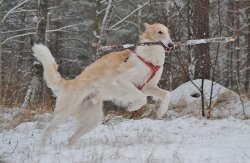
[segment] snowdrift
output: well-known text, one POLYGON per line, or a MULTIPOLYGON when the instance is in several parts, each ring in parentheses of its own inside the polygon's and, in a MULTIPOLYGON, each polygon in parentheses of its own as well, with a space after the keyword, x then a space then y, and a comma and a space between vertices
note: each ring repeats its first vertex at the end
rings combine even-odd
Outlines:
MULTIPOLYGON (((219 84, 214 82, 212 92, 211 94, 212 81, 208 80, 204 80, 204 96, 205 102, 204 102, 206 110, 205 111, 207 116, 209 113, 209 109, 211 109, 211 118, 223 118, 231 116, 238 118, 244 118, 244 111, 246 116, 246 117, 250 117, 250 101, 243 98, 241 99, 238 94, 226 88, 219 84), (211 100, 211 108, 207 107, 210 105, 210 98, 211 100)), ((191 82, 191 81, 183 84, 171 92, 171 104, 170 108, 169 113, 175 114, 177 116, 181 116, 189 114, 201 116, 201 93, 199 89, 201 88, 202 80, 198 79, 191 82)))

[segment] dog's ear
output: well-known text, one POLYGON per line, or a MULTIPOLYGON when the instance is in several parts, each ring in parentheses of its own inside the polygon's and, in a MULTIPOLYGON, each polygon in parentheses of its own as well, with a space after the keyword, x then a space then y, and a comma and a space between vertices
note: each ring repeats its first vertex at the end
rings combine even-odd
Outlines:
POLYGON ((145 31, 150 29, 150 24, 146 23, 143 23, 144 27, 145 27, 145 31))
POLYGON ((151 25, 147 23, 143 23, 144 27, 147 28, 151 25))

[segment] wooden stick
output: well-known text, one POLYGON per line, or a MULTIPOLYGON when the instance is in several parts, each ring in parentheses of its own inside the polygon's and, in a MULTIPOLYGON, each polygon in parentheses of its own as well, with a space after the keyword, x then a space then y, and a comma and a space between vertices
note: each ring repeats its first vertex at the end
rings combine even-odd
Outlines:
MULTIPOLYGON (((216 43, 220 42, 225 43, 232 42, 236 40, 236 38, 232 37, 219 37, 215 38, 200 39, 192 40, 185 40, 178 42, 175 43, 175 47, 185 46, 189 46, 201 44, 212 43, 216 43)), ((157 41, 155 44, 151 42, 147 43, 132 44, 118 45, 110 45, 102 46, 96 43, 93 43, 92 46, 98 49, 96 50, 98 51, 107 51, 117 49, 123 49, 132 48, 138 46, 145 46, 160 45, 157 41)))

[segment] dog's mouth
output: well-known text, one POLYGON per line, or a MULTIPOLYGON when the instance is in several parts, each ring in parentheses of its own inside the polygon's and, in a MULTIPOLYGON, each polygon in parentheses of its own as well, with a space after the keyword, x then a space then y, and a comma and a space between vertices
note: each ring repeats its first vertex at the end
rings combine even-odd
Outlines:
POLYGON ((172 43, 168 43, 168 45, 165 45, 162 41, 161 43, 166 53, 169 53, 172 49, 173 47, 174 49, 174 44, 172 43))
POLYGON ((163 47, 165 51, 165 53, 167 53, 171 52, 172 48, 173 47, 169 47, 163 44, 163 47))
POLYGON ((171 48, 165 47, 164 48, 165 52, 168 53, 171 51, 171 48))

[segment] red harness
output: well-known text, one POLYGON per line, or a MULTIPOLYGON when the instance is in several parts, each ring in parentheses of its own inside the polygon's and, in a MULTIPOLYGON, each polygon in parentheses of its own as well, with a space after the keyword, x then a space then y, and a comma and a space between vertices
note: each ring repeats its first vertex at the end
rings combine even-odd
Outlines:
POLYGON ((138 86, 137 88, 140 90, 142 90, 145 85, 151 81, 153 77, 154 77, 161 66, 157 65, 156 66, 152 64, 153 63, 147 61, 140 56, 135 52, 134 52, 139 59, 146 65, 150 68, 151 72, 150 76, 147 78, 146 82, 142 83, 144 84, 138 86))

